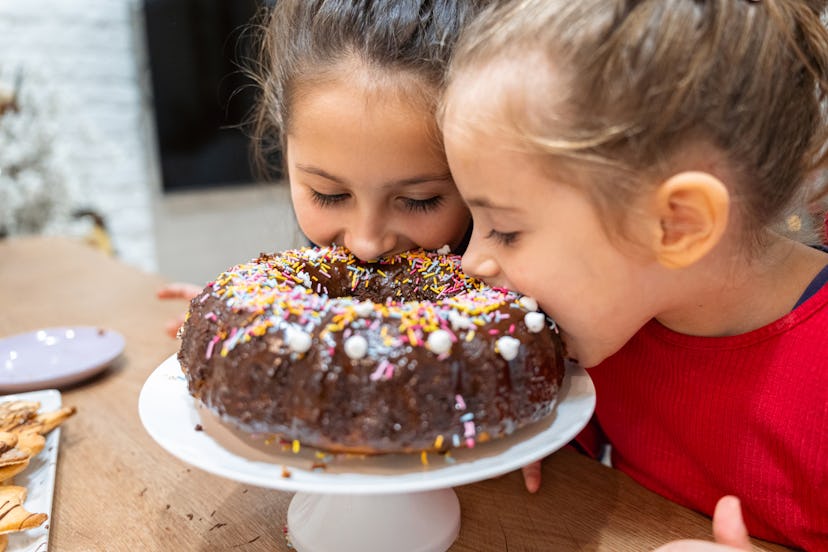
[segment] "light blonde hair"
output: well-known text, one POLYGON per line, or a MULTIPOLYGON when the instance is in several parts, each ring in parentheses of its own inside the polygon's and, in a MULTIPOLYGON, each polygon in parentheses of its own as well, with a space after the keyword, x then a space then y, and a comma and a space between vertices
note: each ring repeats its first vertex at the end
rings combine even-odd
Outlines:
MULTIPOLYGON (((508 114, 504 137, 545 158, 577 168, 578 174, 590 176, 587 191, 605 215, 620 225, 625 220, 619 205, 630 204, 640 191, 642 176, 666 176, 667 163, 692 143, 712 146, 723 158, 734 181, 729 183, 748 236, 758 241, 765 228, 782 223, 802 204, 803 197, 825 195, 825 187, 809 177, 825 163, 826 149, 825 84, 828 80, 828 33, 820 18, 825 2, 793 0, 511 0, 489 10, 462 33, 449 74, 449 85, 465 76, 502 74, 506 84, 492 86, 492 94, 500 93, 501 114, 508 114)), ((472 119, 464 123, 478 129, 492 122, 472 119)))

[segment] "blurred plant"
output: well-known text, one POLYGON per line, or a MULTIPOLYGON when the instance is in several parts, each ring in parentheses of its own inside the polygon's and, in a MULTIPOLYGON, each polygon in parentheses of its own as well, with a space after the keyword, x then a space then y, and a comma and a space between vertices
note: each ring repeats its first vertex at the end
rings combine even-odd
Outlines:
POLYGON ((57 108, 46 86, 36 84, 35 79, 25 78, 22 71, 17 71, 10 86, 9 81, 0 71, 0 236, 20 234, 45 233, 60 231, 60 227, 71 219, 70 190, 72 178, 62 162, 62 155, 56 143, 55 113, 57 108))

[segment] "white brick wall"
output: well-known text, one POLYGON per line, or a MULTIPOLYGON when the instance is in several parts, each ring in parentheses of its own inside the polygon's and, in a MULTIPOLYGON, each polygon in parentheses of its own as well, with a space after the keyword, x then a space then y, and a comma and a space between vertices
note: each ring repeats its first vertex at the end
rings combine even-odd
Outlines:
POLYGON ((21 68, 39 75, 60 102, 57 139, 67 154, 67 168, 76 179, 84 203, 93 207, 105 217, 118 254, 123 260, 147 270, 155 270, 157 266, 152 217, 152 197, 160 187, 155 164, 152 127, 147 104, 144 38, 139 0, 0 0, 0 69, 7 74, 21 68))

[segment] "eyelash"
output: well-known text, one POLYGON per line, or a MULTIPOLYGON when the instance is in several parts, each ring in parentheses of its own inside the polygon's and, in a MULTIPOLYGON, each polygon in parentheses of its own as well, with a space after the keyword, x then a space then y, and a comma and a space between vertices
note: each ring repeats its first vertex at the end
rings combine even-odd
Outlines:
MULTIPOLYGON (((403 204, 406 210, 413 213, 425 213, 435 210, 441 206, 444 199, 440 196, 435 196, 430 198, 422 200, 407 198, 402 198, 403 204)), ((311 190, 312 201, 321 207, 332 207, 344 201, 348 198, 348 194, 323 194, 314 190, 311 190)))
POLYGON ((426 213, 435 210, 441 206, 443 202, 443 198, 440 196, 435 196, 430 198, 422 200, 417 200, 409 198, 403 198, 403 200, 405 207, 409 212, 418 213, 426 213))
POLYGON ((321 207, 330 207, 338 204, 347 199, 348 195, 346 194, 323 194, 311 189, 312 200, 321 207))
POLYGON ((492 239, 500 245, 504 246, 508 246, 513 245, 516 241, 518 237, 518 232, 513 232, 505 233, 492 229, 487 236, 488 239, 492 239))

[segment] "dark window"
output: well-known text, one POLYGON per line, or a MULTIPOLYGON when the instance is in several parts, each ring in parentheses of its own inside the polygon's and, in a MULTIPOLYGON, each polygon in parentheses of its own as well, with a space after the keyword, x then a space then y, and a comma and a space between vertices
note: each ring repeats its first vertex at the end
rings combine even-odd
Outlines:
POLYGON ((164 191, 169 191, 249 182, 253 180, 249 152, 249 139, 240 127, 253 105, 255 94, 240 68, 243 59, 253 54, 250 41, 243 29, 259 10, 264 0, 144 0, 144 9, 155 118, 164 191))

